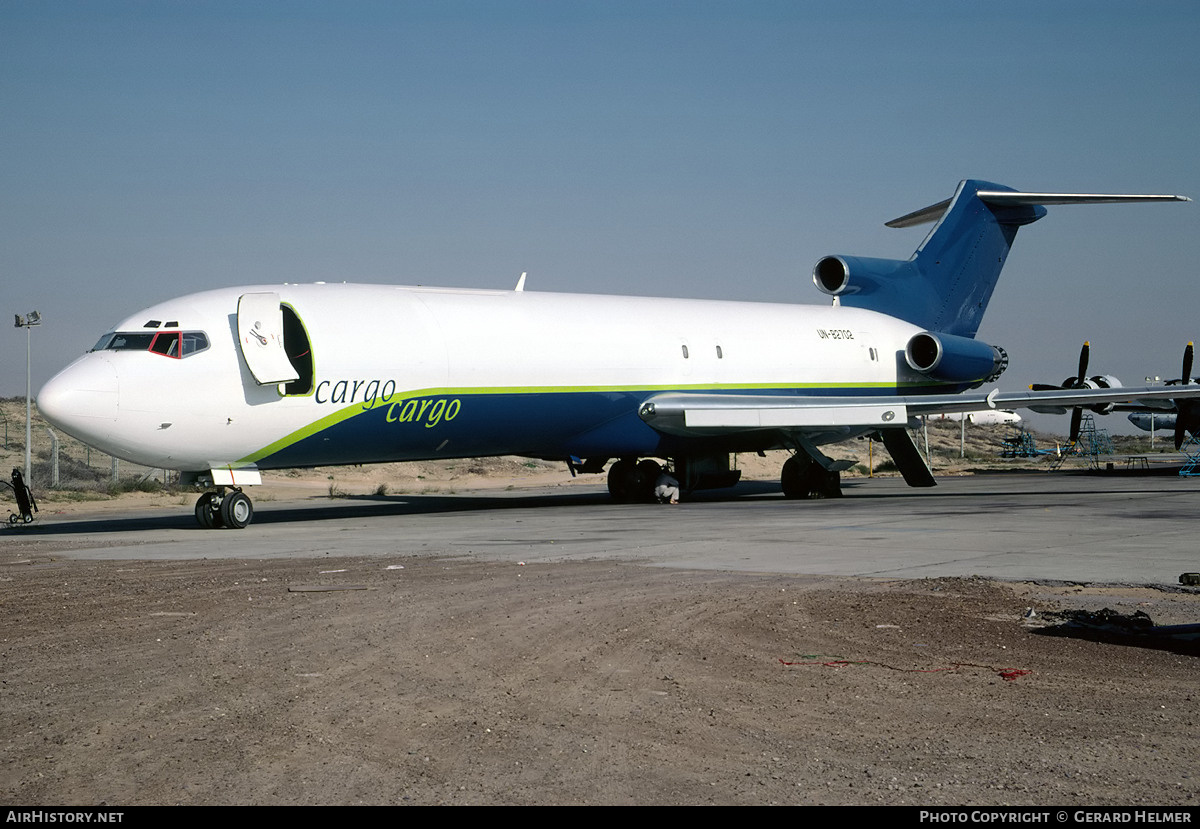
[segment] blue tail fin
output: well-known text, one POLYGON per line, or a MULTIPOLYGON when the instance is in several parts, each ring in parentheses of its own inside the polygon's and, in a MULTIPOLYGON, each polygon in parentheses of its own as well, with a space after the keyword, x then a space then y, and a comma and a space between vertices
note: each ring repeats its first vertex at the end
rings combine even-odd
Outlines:
POLYGON ((841 305, 869 309, 900 318, 932 331, 974 338, 1018 228, 1046 215, 1045 204, 1098 203, 1152 201, 1189 201, 1183 196, 1026 193, 984 181, 964 180, 952 198, 886 223, 891 227, 908 227, 936 220, 936 225, 908 261, 842 256, 826 256, 814 267, 814 283, 824 292, 839 298, 841 305))
POLYGON ((980 200, 980 190, 1016 192, 1008 188, 968 179, 961 183, 943 216, 907 263, 927 285, 933 301, 927 301, 920 324, 927 329, 971 338, 975 336, 1018 229, 1045 216, 1047 211, 1040 205, 1024 205, 999 206, 980 200))

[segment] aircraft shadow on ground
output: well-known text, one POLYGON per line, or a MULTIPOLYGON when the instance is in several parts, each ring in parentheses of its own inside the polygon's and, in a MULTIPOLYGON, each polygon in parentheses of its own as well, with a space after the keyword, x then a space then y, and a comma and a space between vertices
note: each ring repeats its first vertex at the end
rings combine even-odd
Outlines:
MULTIPOLYGON (((278 506, 270 500, 256 503, 252 526, 386 516, 429 515, 444 513, 464 513, 536 508, 545 509, 597 506, 637 510, 659 508, 657 504, 614 504, 606 491, 598 489, 586 491, 558 492, 503 493, 484 495, 435 493, 379 495, 344 495, 334 498, 313 498, 287 506, 278 506)), ((30 524, 18 524, 7 530, 24 535, 75 535, 173 529, 201 530, 187 505, 180 505, 177 511, 158 515, 113 516, 59 520, 46 514, 30 524)), ((687 503, 708 503, 781 500, 778 485, 771 482, 745 482, 732 489, 707 491, 688 494, 687 503)))
MULTIPOLYGON (((594 490, 563 492, 532 491, 526 494, 498 493, 485 495, 436 493, 380 495, 347 495, 332 499, 316 498, 294 505, 276 507, 270 500, 257 503, 252 526, 387 516, 424 515, 530 509, 545 509, 599 506, 627 510, 666 508, 653 504, 614 504, 606 491, 598 487, 594 490)), ((777 483, 770 481, 747 481, 729 489, 700 491, 685 495, 684 504, 713 504, 739 502, 765 505, 773 503, 801 510, 821 504, 830 506, 853 501, 908 498, 940 501, 945 498, 976 500, 975 513, 1006 512, 1012 509, 1009 498, 1044 498, 1048 496, 1075 496, 1083 500, 1098 495, 1120 494, 1124 489, 1098 488, 1086 491, 1045 487, 1024 487, 1020 489, 954 491, 947 489, 872 488, 870 479, 854 479, 842 483, 847 498, 810 501, 784 501, 777 483), (1005 496, 1003 501, 989 501, 989 496, 1005 496)), ((46 514, 33 523, 15 525, 6 531, 29 536, 63 536, 157 530, 201 530, 188 507, 184 505, 166 514, 58 520, 46 514)), ((1178 520, 1178 512, 1165 505, 1159 509, 1145 510, 1138 518, 1178 520)), ((1164 487, 1163 495, 1181 494, 1178 488, 1164 487)))
MULTIPOLYGON (((1184 656, 1200 657, 1200 640, 1179 638, 1172 637, 1152 627, 1141 633, 1129 633, 1065 624, 1034 630, 1035 635, 1051 637, 1061 637, 1119 646, 1158 650, 1184 656)), ((1186 626, 1196 628, 1200 626, 1186 626)))
MULTIPOLYGON (((423 515, 443 513, 489 511, 536 507, 565 507, 608 502, 607 494, 598 493, 566 494, 498 498, 463 495, 440 495, 348 496, 336 499, 313 500, 296 506, 275 507, 270 501, 257 504, 251 528, 263 525, 402 515, 423 515)), ((27 536, 79 535, 154 530, 202 530, 187 507, 182 505, 177 511, 151 516, 142 515, 60 520, 39 517, 33 524, 15 526, 9 531, 27 536)))

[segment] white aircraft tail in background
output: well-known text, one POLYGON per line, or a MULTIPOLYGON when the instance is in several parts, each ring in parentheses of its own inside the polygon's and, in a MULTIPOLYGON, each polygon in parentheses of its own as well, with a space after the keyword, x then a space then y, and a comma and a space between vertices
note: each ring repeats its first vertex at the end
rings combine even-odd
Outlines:
POLYGON ((981 425, 992 425, 1015 424, 1022 422, 1022 418, 1014 412, 996 409, 962 413, 950 413, 938 415, 930 418, 930 420, 941 420, 957 422, 965 420, 970 423, 981 425))

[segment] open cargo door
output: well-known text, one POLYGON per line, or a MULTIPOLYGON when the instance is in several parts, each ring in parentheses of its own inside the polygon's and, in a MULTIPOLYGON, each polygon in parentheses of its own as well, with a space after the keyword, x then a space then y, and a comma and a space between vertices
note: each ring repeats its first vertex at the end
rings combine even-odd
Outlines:
POLYGON ((279 384, 297 380, 299 375, 290 362, 284 349, 283 322, 280 296, 273 292, 243 294, 238 301, 237 325, 241 351, 252 374, 259 385, 279 384))

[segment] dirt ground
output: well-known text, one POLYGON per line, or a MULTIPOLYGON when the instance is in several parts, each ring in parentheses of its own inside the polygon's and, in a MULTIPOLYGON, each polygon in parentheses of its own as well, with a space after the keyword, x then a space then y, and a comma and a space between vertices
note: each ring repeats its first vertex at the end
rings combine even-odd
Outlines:
MULTIPOLYGON (((1114 637, 1052 624, 1055 609, 1146 611, 1159 625, 1200 623, 1197 591, 1118 586, 1006 584, 977 580, 876 581, 683 571, 612 562, 518 564, 423 558, 156 562, 71 560, 52 538, 0 534, 0 801, 16 805, 267 804, 661 804, 1200 805, 1195 732, 1200 717, 1197 646, 1143 637, 1114 637)), ((559 466, 510 458, 270 474, 256 501, 374 492, 453 492, 485 487, 596 485, 597 478, 573 479, 559 466)), ((166 491, 107 495, 61 492, 42 498, 40 518, 148 507, 187 512, 196 495, 166 491)), ((775 478, 782 459, 740 456, 747 478, 775 478)), ((958 448, 958 428, 940 438, 958 448)))
POLYGON ((890 582, 680 571, 609 562, 522 565, 432 558, 155 562, 74 562, 13 533, 0 551, 0 697, 5 728, 0 739, 0 801, 25 805, 244 804, 635 804, 1198 805, 1200 788, 1195 762, 1198 666, 1196 646, 1053 633, 1061 627, 1037 627, 1054 608, 1108 606, 1127 614, 1143 609, 1158 623, 1200 622, 1197 594, 1133 588, 999 584, 973 579, 890 582))

